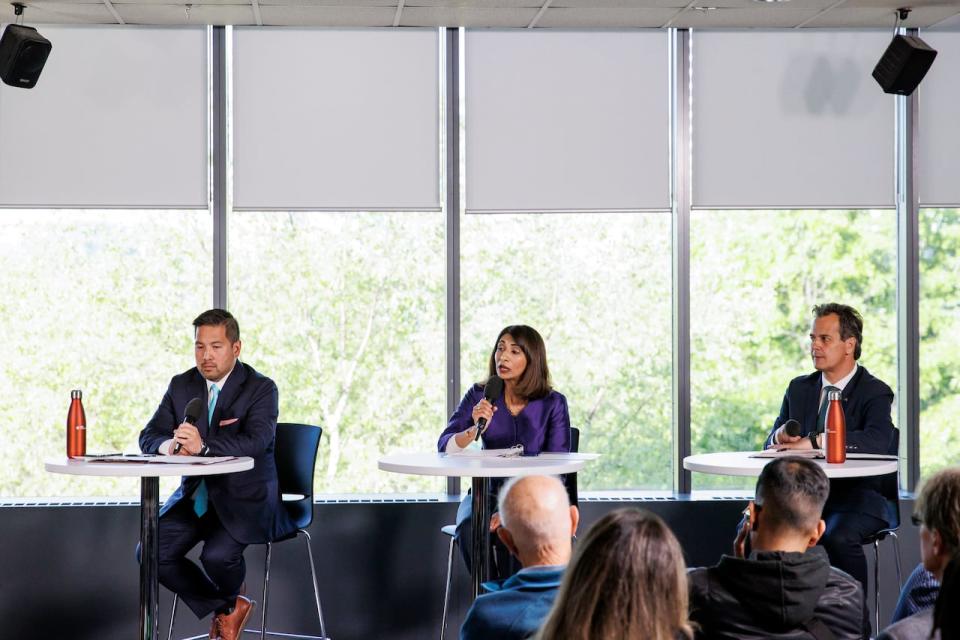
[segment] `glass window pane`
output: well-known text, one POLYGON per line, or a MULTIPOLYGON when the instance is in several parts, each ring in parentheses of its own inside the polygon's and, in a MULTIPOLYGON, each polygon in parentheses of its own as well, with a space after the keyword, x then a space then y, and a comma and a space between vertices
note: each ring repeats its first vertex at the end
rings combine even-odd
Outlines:
POLYGON ((316 479, 318 493, 436 491, 443 489, 437 478, 402 475, 376 471, 377 458, 388 452, 432 450, 445 422, 445 265, 444 216, 439 213, 401 213, 235 212, 230 219, 230 305, 239 320, 244 337, 244 359, 279 385, 280 421, 317 424, 323 427, 316 479))
POLYGON ((191 320, 210 305, 212 282, 211 220, 207 211, 5 211, 0 211, 0 336, 0 386, 16 391, 0 395, 0 421, 4 426, 4 443, 0 450, 0 497, 71 496, 138 496, 140 484, 134 479, 88 478, 46 473, 42 458, 65 455, 65 426, 71 389, 82 389, 87 422, 87 450, 91 453, 137 451, 137 434, 153 414, 171 377, 193 366, 191 320))
POLYGON ((581 429, 581 450, 604 454, 579 474, 580 488, 590 490, 632 488, 671 489, 671 295, 670 215, 666 213, 591 213, 587 214, 544 214, 467 215, 462 218, 461 275, 461 381, 463 388, 486 377, 488 360, 497 334, 507 324, 528 324, 539 331, 547 343, 548 359, 555 388, 567 397, 572 425, 581 429))
MULTIPOLYGON (((863 352, 859 363, 896 390, 896 218, 894 210, 815 210, 807 211, 694 211, 691 221, 691 351, 692 453, 760 449, 778 413, 789 380, 814 371, 808 354, 813 305, 833 301, 853 305, 864 317, 863 352)), ((755 481, 694 473, 694 488, 752 487, 755 481)))
POLYGON ((921 402, 920 425, 920 451, 921 477, 926 478, 939 469, 955 464, 960 456, 960 424, 956 418, 960 413, 960 273, 960 209, 924 209, 920 215, 920 387, 921 402))

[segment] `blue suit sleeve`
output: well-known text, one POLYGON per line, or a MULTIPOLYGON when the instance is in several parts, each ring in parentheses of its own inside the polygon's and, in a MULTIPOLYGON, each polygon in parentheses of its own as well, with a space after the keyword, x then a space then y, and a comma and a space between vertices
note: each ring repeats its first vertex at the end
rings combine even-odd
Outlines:
POLYGON ((141 432, 139 436, 139 445, 142 452, 146 454, 159 454, 159 447, 166 441, 172 438, 174 429, 179 425, 169 386, 153 416, 141 432))
POLYGON ((784 396, 779 415, 775 420, 773 426, 768 435, 763 445, 765 449, 774 445, 774 435, 781 425, 789 419, 789 388, 784 396))
POLYGON ((245 416, 241 417, 241 427, 236 433, 221 434, 207 441, 212 456, 247 456, 255 458, 264 454, 275 438, 278 415, 278 390, 276 385, 271 379, 265 384, 259 385, 254 392, 245 416))

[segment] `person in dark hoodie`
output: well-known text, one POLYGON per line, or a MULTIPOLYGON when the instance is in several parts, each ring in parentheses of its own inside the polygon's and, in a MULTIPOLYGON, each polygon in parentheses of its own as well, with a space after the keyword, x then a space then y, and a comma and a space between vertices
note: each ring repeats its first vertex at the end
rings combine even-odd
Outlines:
POLYGON ((765 466, 757 482, 755 501, 749 502, 747 515, 734 544, 734 555, 724 557, 713 567, 691 569, 689 576, 691 621, 698 625, 697 638, 725 640, 776 639, 802 640, 855 639, 869 637, 869 623, 865 613, 862 588, 858 581, 841 570, 831 567, 825 549, 816 544, 826 528, 821 516, 829 491, 829 482, 823 470, 813 460, 790 456, 774 460, 765 466), (748 537, 752 551, 744 558, 744 546, 748 537))

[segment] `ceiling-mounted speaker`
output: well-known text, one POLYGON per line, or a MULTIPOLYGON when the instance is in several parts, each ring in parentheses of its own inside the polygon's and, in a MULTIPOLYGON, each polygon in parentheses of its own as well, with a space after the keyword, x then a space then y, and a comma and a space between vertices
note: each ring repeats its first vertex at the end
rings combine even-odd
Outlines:
POLYGON ((5 83, 11 86, 25 88, 31 88, 35 86, 50 52, 52 48, 51 42, 39 34, 35 28, 13 24, 9 24, 0 38, 0 78, 5 83))
POLYGON ((896 35, 875 67, 872 74, 885 93, 904 95, 910 95, 918 86, 929 69, 938 53, 917 36, 896 35))

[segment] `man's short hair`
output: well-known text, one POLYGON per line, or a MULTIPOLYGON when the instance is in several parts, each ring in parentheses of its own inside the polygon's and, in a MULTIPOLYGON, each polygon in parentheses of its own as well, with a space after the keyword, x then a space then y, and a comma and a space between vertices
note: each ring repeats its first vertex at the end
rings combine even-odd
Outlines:
POLYGON ((854 355, 855 360, 859 360, 861 352, 863 325, 862 317, 858 311, 850 306, 837 303, 827 303, 814 306, 812 310, 815 318, 820 318, 835 313, 839 319, 839 330, 841 340, 846 340, 852 337, 856 339, 854 355))
POLYGON ((811 460, 797 456, 787 456, 772 461, 763 468, 757 482, 755 504, 763 510, 765 521, 771 523, 774 529, 786 529, 801 531, 816 525, 820 518, 829 493, 829 480, 821 467, 811 460))
POLYGON ((924 483, 915 505, 915 512, 929 531, 939 531, 942 540, 950 552, 957 553, 960 549, 960 499, 960 467, 952 467, 937 472, 924 483))
POLYGON ((237 321, 231 313, 222 309, 211 309, 202 313, 194 319, 193 324, 196 333, 197 329, 201 326, 224 326, 227 339, 232 343, 237 342, 240 338, 239 326, 237 321))

